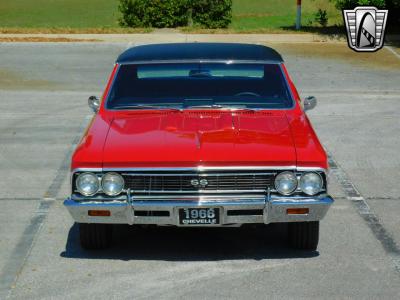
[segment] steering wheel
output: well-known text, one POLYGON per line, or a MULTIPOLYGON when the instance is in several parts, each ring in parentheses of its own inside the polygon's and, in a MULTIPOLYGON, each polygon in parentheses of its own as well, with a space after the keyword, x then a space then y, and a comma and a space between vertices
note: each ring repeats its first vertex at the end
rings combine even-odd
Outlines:
POLYGON ((260 97, 262 96, 258 94, 253 92, 241 92, 234 95, 235 96, 239 96, 237 97, 244 96, 249 96, 256 97, 260 97))

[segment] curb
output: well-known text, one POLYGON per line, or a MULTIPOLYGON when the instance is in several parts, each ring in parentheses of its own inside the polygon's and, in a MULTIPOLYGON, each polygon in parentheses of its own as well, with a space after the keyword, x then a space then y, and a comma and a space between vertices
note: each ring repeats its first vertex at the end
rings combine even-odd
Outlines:
POLYGON ((38 42, 42 41, 49 42, 53 41, 57 42, 58 40, 76 42, 125 42, 139 44, 157 43, 180 42, 227 42, 262 43, 301 43, 324 42, 342 43, 346 41, 344 37, 338 36, 327 36, 315 34, 229 34, 196 34, 174 33, 147 33, 143 34, 0 34, 0 42, 30 42, 38 42))

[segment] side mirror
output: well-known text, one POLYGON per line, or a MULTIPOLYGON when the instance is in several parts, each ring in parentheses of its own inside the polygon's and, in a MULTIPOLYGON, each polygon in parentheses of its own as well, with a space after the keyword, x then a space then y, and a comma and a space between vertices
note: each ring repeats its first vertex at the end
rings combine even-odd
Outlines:
POLYGON ((307 96, 303 101, 303 107, 304 111, 306 111, 311 110, 315 108, 317 104, 317 100, 316 97, 312 96, 307 96))
POLYGON ((100 105, 100 99, 95 96, 90 96, 88 99, 88 106, 92 109, 94 113, 97 113, 99 109, 100 105))

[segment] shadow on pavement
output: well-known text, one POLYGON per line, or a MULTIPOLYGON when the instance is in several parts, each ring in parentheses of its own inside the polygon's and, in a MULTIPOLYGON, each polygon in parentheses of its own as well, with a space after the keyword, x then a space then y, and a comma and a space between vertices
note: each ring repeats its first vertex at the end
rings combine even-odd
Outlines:
POLYGON ((59 256, 69 258, 98 259, 143 260, 186 261, 211 261, 245 259, 255 259, 253 260, 292 258, 309 258, 319 256, 319 252, 297 251, 288 248, 286 238, 287 227, 283 224, 275 224, 257 227, 227 228, 192 228, 158 227, 139 228, 126 225, 115 225, 113 246, 109 249, 93 251, 88 251, 81 248, 79 242, 79 225, 74 223, 69 232, 65 250, 59 256))

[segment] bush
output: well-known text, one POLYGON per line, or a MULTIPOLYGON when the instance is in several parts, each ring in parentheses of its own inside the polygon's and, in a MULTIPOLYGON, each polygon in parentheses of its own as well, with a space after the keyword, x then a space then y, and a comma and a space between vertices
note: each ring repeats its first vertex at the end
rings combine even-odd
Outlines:
POLYGON ((170 0, 166 1, 160 0, 120 0, 119 9, 123 16, 119 20, 119 24, 124 27, 154 27, 159 28, 185 26, 187 23, 188 0, 170 0))
POLYGON ((347 9, 353 9, 358 6, 374 6, 378 8, 385 8, 386 1, 384 0, 335 0, 335 4, 336 8, 340 10, 347 9))
POLYGON ((231 22, 232 15, 231 12, 232 4, 232 0, 191 0, 191 7, 193 11, 193 22, 203 27, 210 28, 226 28, 231 22))
POLYGON ((326 27, 326 26, 328 22, 328 18, 326 10, 318 9, 314 16, 315 21, 319 23, 321 26, 326 27))
POLYGON ((157 28, 185 26, 192 22, 197 25, 208 28, 225 28, 231 23, 231 12, 232 0, 143 0, 120 0, 119 9, 122 15, 119 20, 119 24, 124 27, 155 27, 157 28))
POLYGON ((395 32, 399 32, 399 27, 398 25, 400 21, 400 0, 333 0, 337 9, 341 10, 346 9, 353 9, 358 6, 374 6, 380 9, 388 9, 389 11, 388 18, 387 23, 388 21, 388 30, 391 30, 395 32))

